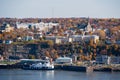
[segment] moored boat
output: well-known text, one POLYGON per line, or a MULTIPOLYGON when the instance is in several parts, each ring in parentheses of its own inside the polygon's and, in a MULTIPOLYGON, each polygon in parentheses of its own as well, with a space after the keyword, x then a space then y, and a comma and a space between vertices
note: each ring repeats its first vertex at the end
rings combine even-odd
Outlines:
POLYGON ((28 65, 25 65, 24 64, 23 69, 30 70, 53 70, 54 69, 54 65, 52 61, 48 60, 42 60, 38 61, 28 65))

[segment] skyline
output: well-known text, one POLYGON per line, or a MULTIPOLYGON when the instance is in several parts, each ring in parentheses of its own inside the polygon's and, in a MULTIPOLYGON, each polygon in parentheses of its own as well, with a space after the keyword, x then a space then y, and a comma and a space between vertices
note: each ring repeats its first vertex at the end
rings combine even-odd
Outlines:
POLYGON ((83 17, 100 18, 120 18, 120 8, 119 10, 120 4, 119 6, 120 0, 89 0, 0 0, 0 17, 18 18, 61 18, 78 17, 83 17))

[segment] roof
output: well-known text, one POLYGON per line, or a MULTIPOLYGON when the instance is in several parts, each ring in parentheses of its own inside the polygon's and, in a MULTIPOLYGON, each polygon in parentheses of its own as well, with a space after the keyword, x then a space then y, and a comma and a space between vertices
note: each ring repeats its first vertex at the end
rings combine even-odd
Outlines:
POLYGON ((58 58, 56 59, 71 59, 73 58, 65 57, 60 57, 58 58))

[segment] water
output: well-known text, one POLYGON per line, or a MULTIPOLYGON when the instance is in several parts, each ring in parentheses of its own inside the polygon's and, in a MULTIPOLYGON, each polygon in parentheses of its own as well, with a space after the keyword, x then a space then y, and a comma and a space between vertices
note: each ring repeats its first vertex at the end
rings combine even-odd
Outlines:
POLYGON ((81 72, 65 71, 56 70, 50 71, 37 71, 33 70, 35 71, 29 70, 15 70, 17 69, 10 70, 4 69, 6 70, 1 69, 3 70, 0 70, 0 80, 120 80, 120 72, 90 72, 92 73, 81 72))

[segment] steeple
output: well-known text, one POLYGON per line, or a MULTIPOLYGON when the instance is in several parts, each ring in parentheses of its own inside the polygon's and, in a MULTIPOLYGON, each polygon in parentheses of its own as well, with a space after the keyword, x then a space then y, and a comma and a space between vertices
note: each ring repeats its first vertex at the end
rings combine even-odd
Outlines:
POLYGON ((88 21, 87 25, 85 29, 85 31, 89 32, 92 31, 92 28, 90 24, 90 20, 88 16, 87 22, 88 21))

